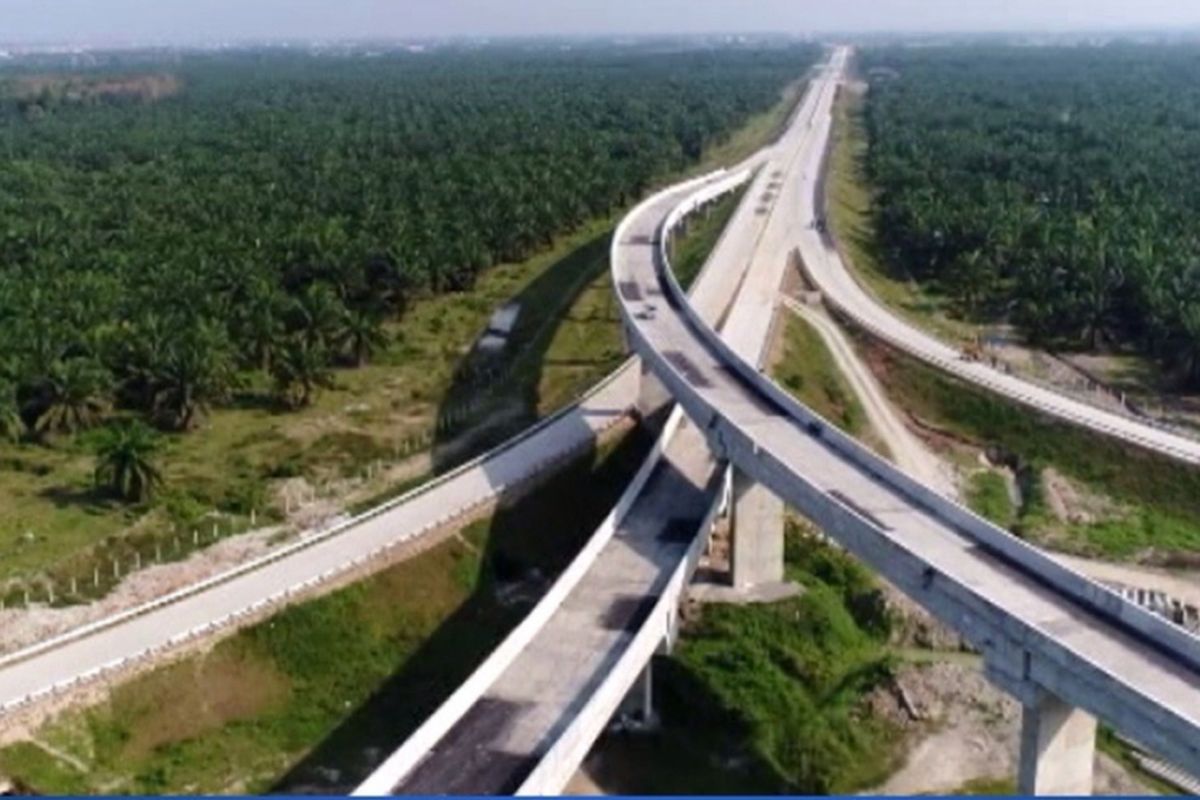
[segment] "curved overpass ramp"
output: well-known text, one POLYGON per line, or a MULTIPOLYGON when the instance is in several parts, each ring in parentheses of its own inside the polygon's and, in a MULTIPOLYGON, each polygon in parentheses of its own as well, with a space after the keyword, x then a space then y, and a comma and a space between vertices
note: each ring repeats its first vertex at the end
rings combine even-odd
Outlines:
POLYGON ((989 675, 1026 705, 1030 772, 1021 785, 1088 791, 1092 741, 1084 742, 1088 781, 1036 774, 1054 752, 1095 735, 1093 718, 1071 709, 1082 708, 1180 764, 1196 764, 1200 755, 1200 642, 973 516, 860 447, 765 380, 753 366, 768 335, 786 254, 799 234, 799 220, 789 214, 807 187, 799 177, 820 162, 812 123, 828 113, 845 54, 837 53, 783 141, 747 166, 763 166, 690 301, 669 271, 667 240, 684 213, 751 177, 719 174, 660 193, 643 203, 623 221, 613 242, 612 270, 631 344, 688 414, 691 424, 675 415, 655 454, 610 518, 535 611, 451 699, 355 792, 361 795, 420 792, 549 793, 560 791, 655 651, 672 637, 674 611, 721 497, 716 480, 726 460, 820 522, 827 532, 968 638, 984 653, 989 675), (737 299, 719 339, 712 326, 730 296, 737 299), (758 201, 774 194, 765 213, 758 201), (714 455, 700 456, 705 441, 714 455))
MULTIPOLYGON (((989 676, 1032 708, 1048 707, 1049 699, 1096 716, 1126 735, 1182 765, 1200 765, 1200 639, 1129 603, 936 493, 884 461, 791 398, 730 347, 695 313, 673 278, 667 262, 667 240, 679 216, 665 203, 644 205, 626 220, 614 245, 613 276, 633 347, 706 437, 712 451, 815 520, 832 537, 968 639, 983 654, 989 676), (665 302, 647 301, 659 293, 665 302)), ((822 94, 820 116, 827 121, 832 94, 822 94)))
MULTIPOLYGON (((727 490, 725 466, 713 457, 701 433, 675 409, 655 449, 610 516, 532 612, 457 691, 354 792, 358 795, 452 793, 496 794, 560 792, 656 651, 673 639, 677 607, 727 490)), ((749 200, 740 205, 692 290, 691 303, 701 317, 723 326, 733 344, 756 360, 767 339, 769 320, 758 311, 758 294, 773 295, 780 277, 772 262, 749 258, 771 235, 773 215, 761 212, 770 201, 762 199, 808 141, 807 132, 825 89, 814 83, 782 138, 730 172, 723 171, 667 189, 638 206, 657 216, 716 197, 754 177, 749 200)), ((660 290, 649 287, 645 300, 664 303, 660 290)), ((625 238, 628 220, 618 228, 613 244, 625 238)))
POLYGON ((814 130, 818 143, 811 166, 802 174, 803 190, 799 195, 795 214, 800 225, 796 243, 807 275, 829 304, 874 336, 942 371, 1042 413, 1102 434, 1187 463, 1200 465, 1200 441, 1144 418, 1104 409, 993 368, 984 363, 964 360, 960 351, 900 318, 862 287, 847 267, 830 236, 821 232, 816 224, 822 204, 821 174, 828 152, 832 126, 832 112, 821 113, 814 130))
POLYGON ((520 484, 593 442, 597 435, 627 415, 636 398, 638 379, 636 365, 629 361, 576 403, 482 456, 410 492, 326 532, 309 536, 246 564, 130 610, 0 658, 0 725, 19 715, 35 713, 89 684, 136 669, 189 643, 237 627, 370 563, 387 557, 395 548, 420 547, 455 519, 487 505, 520 484))

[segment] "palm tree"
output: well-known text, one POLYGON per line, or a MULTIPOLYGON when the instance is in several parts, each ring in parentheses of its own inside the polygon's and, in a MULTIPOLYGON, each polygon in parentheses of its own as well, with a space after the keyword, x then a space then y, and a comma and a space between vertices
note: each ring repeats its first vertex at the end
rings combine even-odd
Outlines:
POLYGON ((264 280, 256 282, 246 297, 234 307, 233 331, 241 349, 243 363, 270 373, 273 359, 284 332, 283 317, 287 307, 287 297, 264 280))
POLYGON ((346 349, 354 366, 362 367, 367 362, 373 353, 387 346, 389 339, 383 328, 382 315, 370 309, 348 311, 345 316, 341 336, 342 344, 346 349))
POLYGON ((19 412, 19 405, 15 386, 7 382, 0 382, 0 440, 15 442, 19 440, 26 430, 25 424, 19 412))
POLYGON ((1115 299, 1124 284, 1124 272, 1110 257, 1110 244, 1106 225, 1096 225, 1092 219, 1086 219, 1076 224, 1081 248, 1087 255, 1079 259, 1072 275, 1074 285, 1074 299, 1082 330, 1081 335, 1086 346, 1091 350, 1096 349, 1105 333, 1114 309, 1115 299))
POLYGON ((293 337, 286 344, 273 365, 273 373, 279 398, 285 406, 295 409, 310 405, 318 388, 327 388, 333 384, 327 352, 321 344, 313 344, 303 337, 293 337))
POLYGON ((345 311, 345 306, 331 287, 323 283, 313 283, 305 289, 295 303, 292 315, 292 330, 300 332, 310 347, 316 346, 327 348, 334 344, 342 328, 345 311))
POLYGON ((199 415, 206 412, 213 403, 226 399, 236 380, 232 349, 226 332, 217 324, 207 319, 185 328, 180 339, 171 346, 155 377, 154 408, 157 414, 178 430, 190 430, 199 415))
POLYGON ((133 320, 119 322, 101 343, 99 349, 106 363, 112 365, 118 385, 117 396, 119 405, 147 410, 152 407, 155 375, 165 356, 172 332, 176 327, 174 322, 151 310, 133 320))
POLYGON ((137 420, 126 420, 107 429, 97 443, 94 479, 97 486, 106 488, 116 496, 128 502, 145 502, 162 485, 162 476, 152 461, 159 445, 153 431, 137 420))
POLYGON ((66 361, 56 361, 52 363, 42 384, 40 401, 34 429, 39 434, 54 432, 73 433, 96 425, 109 407, 109 390, 112 377, 102 365, 90 358, 74 358, 66 361))
POLYGON ((980 249, 976 248, 968 251, 957 258, 951 278, 951 284, 960 299, 969 319, 975 319, 985 298, 989 296, 995 273, 992 265, 980 249))
POLYGON ((368 261, 364 278, 367 290, 380 300, 385 305, 394 310, 395 316, 402 317, 407 309, 416 290, 420 283, 420 275, 409 263, 391 255, 374 257, 368 261))

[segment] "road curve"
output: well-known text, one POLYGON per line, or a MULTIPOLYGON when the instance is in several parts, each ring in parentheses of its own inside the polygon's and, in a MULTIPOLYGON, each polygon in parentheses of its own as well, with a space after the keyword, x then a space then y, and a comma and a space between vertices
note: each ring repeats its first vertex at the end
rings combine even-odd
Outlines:
POLYGON ((866 330, 895 347, 945 372, 1045 414, 1186 463, 1200 465, 1200 440, 1173 431, 1146 419, 1103 409, 991 367, 984 363, 965 360, 960 351, 901 319, 863 288, 847 267, 833 241, 819 231, 815 223, 822 205, 820 176, 828 153, 832 122, 831 116, 821 120, 816 132, 820 143, 802 177, 803 189, 799 198, 799 234, 797 243, 806 274, 828 303, 866 330))
POLYGON ((466 512, 484 505, 546 468, 593 442, 598 434, 625 416, 636 398, 637 368, 627 362, 575 405, 555 415, 477 459, 405 495, 364 514, 335 529, 298 542, 201 583, 56 638, 0 658, 0 722, 60 695, 159 655, 221 628, 230 628, 270 607, 304 594, 341 573, 383 555, 390 548, 415 542, 466 512))
POLYGON ((871 426, 887 446, 894 461, 898 467, 949 497, 955 496, 957 489, 950 473, 939 457, 911 432, 898 411, 894 408, 868 367, 859 357, 852 344, 833 319, 820 307, 812 306, 785 296, 781 302, 819 336, 829 354, 857 397, 871 426))
MULTIPOLYGON (((454 518, 486 503, 591 442, 600 432, 624 417, 637 398, 637 366, 628 361, 579 401, 460 468, 329 531, 308 538, 199 583, 0 658, 0 733, 8 720, 94 682, 160 656, 191 641, 234 626, 315 587, 398 546, 416 542, 454 518)), ((706 269, 694 291, 696 307, 719 314, 737 291, 736 270, 706 269)), ((784 143, 778 142, 754 154, 732 169, 755 169, 784 143)), ((754 237, 763 223, 749 219, 735 229, 743 236, 754 237)), ((679 192, 698 182, 692 179, 672 189, 679 192)), ((727 241, 724 252, 745 252, 727 241)))
MULTIPOLYGON (((521 624, 442 706, 355 790, 355 795, 451 793, 558 793, 649 659, 673 627, 680 594, 687 585, 721 493, 722 466, 714 460, 701 433, 676 412, 635 481, 577 558, 521 624)), ((756 168, 764 167, 711 253, 692 290, 691 301, 698 314, 726 330, 730 343, 757 363, 769 337, 769 316, 761 314, 761 297, 774 297, 782 274, 773 260, 755 257, 772 229, 770 175, 787 167, 805 140, 819 97, 810 88, 780 139, 734 168, 671 187, 644 201, 639 207, 671 208, 720 194, 748 181, 756 168)), ((613 239, 624 237, 624 222, 613 239)))
MULTIPOLYGON (((623 223, 622 238, 614 243, 613 278, 633 346, 703 432, 713 450, 815 520, 830 535, 945 622, 956 628, 983 653, 990 677, 1021 696, 1046 689, 1179 764, 1200 764, 1200 642, 1179 628, 1131 604, 931 490, 872 453, 792 399, 735 352, 693 310, 670 273, 665 242, 676 216, 666 203, 645 205, 623 223)), ((839 51, 823 80, 830 89, 840 76, 845 54, 839 51)), ((834 92, 825 90, 820 96, 822 125, 827 126, 834 92)), ((809 182, 785 180, 780 191, 808 192, 809 182)), ((781 208, 796 201, 781 197, 781 208)))

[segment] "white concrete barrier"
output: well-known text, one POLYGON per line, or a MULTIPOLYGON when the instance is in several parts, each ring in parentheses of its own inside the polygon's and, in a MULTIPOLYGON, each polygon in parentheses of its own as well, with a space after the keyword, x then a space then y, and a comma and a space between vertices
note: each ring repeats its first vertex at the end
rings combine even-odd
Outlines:
POLYGON ((548 796, 560 794, 648 663, 664 641, 670 640, 678 605, 707 541, 707 533, 712 527, 721 506, 722 494, 718 492, 705 515, 685 556, 676 567, 649 615, 605 677, 540 759, 537 765, 517 790, 516 795, 548 796))
MULTIPOLYGON (((922 557, 849 504, 835 498, 762 449, 750 435, 725 419, 673 364, 651 346, 624 301, 619 305, 633 349, 651 364, 653 370, 706 435, 715 451, 810 515, 836 539, 846 544, 909 594, 927 597, 939 614, 970 638, 985 654, 988 674, 1019 697, 1039 686, 1135 735, 1163 754, 1187 764, 1200 757, 1196 726, 1185 714, 1147 698, 1136 686, 1117 680, 1097 664, 1076 654, 1069 643, 1021 620, 952 575, 933 570, 922 557)), ((672 304, 721 362, 776 410, 818 434, 839 457, 997 557, 1134 637, 1135 641, 1178 660, 1182 669, 1200 672, 1200 640, 1154 614, 1124 601, 1112 592, 1052 560, 1037 550, 933 492, 862 446, 798 402, 734 353, 688 304, 670 270, 665 247, 669 229, 661 228, 658 267, 672 304)), ((619 263, 614 249, 614 271, 619 263)))
POLYGON ((405 778, 513 663, 567 598, 615 533, 655 468, 682 420, 682 412, 676 407, 671 413, 661 435, 613 509, 598 527, 592 536, 537 604, 484 661, 412 735, 353 792, 353 796, 376 796, 389 794, 405 778))
MULTIPOLYGON (((708 346, 718 354, 722 362, 801 425, 815 424, 821 427, 823 441, 845 459, 893 488, 952 527, 1097 613, 1150 637, 1200 669, 1200 639, 1153 613, 1125 600, 1115 592, 1052 559, 1041 551, 941 495, 867 448, 797 400, 733 351, 720 336, 692 307, 670 268, 667 239, 671 228, 665 223, 660 235, 660 262, 667 287, 684 317, 708 346)), ((659 355, 658 364, 683 378, 671 364, 659 355)), ((677 221, 682 215, 672 211, 665 222, 677 221)), ((700 405, 708 406, 698 393, 692 393, 700 405)), ((628 315, 625 303, 620 303, 621 314, 628 315)), ((642 354, 651 349, 643 340, 642 354)))

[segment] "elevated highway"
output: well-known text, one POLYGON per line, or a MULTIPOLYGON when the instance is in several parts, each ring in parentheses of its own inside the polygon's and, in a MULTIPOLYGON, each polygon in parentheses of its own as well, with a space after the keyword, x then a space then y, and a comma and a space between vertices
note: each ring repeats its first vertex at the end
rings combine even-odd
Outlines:
MULTIPOLYGON (((647 204, 628 218, 614 247, 613 275, 634 349, 704 434, 713 452, 816 521, 824 531, 969 640, 983 654, 989 676, 1026 705, 1024 732, 1021 789, 1089 792, 1094 716, 1180 765, 1200 765, 1200 642, 1179 628, 1131 604, 931 490, 877 456, 791 398, 730 347, 689 305, 668 267, 668 241, 679 215, 660 204, 647 204)), ((833 93, 823 92, 814 133, 818 160, 828 133, 833 93)), ((808 181, 784 182, 779 208, 800 204, 812 188, 808 181)), ((826 80, 836 82, 845 54, 840 51, 826 80)))
MULTIPOLYGON (((560 792, 620 704, 638 682, 649 692, 648 661, 674 639, 676 611, 717 512, 748 508, 734 498, 727 469, 711 453, 700 431, 676 409, 669 419, 657 445, 615 510, 529 616, 453 695, 354 792, 360 795, 429 793, 540 794, 560 792)), ((782 273, 773 260, 750 259, 781 221, 771 212, 782 178, 808 140, 807 131, 829 86, 813 83, 781 139, 734 169, 667 189, 644 202, 636 212, 659 216, 706 202, 755 178, 696 282, 689 300, 698 315, 722 328, 729 343, 757 364, 768 342, 771 320, 761 313, 760 297, 774 295, 782 273)), ((643 408, 665 398, 652 379, 644 375, 643 408)), ((614 235, 614 256, 627 236, 628 219, 614 235)), ((651 286, 646 300, 665 302, 660 291, 651 286)), ((782 538, 778 539, 777 561, 782 565, 782 538)))
POLYGON ((960 351, 897 316, 859 283, 845 263, 831 235, 816 224, 823 207, 821 176, 830 141, 832 124, 820 124, 813 134, 818 137, 809 165, 801 172, 801 190, 796 197, 795 216, 798 227, 793 246, 797 246, 806 274, 828 304, 874 336, 944 372, 1044 414, 1124 442, 1194 465, 1200 464, 1200 441, 1149 419, 1102 408, 994 368, 983 362, 966 360, 960 351))
POLYGON ((862 448, 763 378, 754 366, 767 338, 785 254, 811 235, 803 216, 829 135, 830 111, 846 53, 838 51, 782 140, 733 171, 674 187, 641 204, 621 225, 613 245, 613 273, 631 346, 642 358, 643 370, 627 365, 581 403, 500 450, 339 530, 125 616, 0 660, 0 719, 53 696, 283 601, 398 544, 417 539, 587 442, 661 382, 679 404, 658 447, 614 513, 531 616, 464 687, 360 790, 363 794, 401 790, 554 792, 581 758, 654 653, 673 636, 675 608, 715 513, 730 494, 724 464, 813 517, 829 534, 968 638, 984 655, 990 677, 1021 699, 1027 710, 1024 789, 1087 790, 1077 766, 1091 756, 1092 714, 1168 759, 1193 768, 1200 764, 1200 648, 1196 640, 970 514, 862 448), (690 302, 670 274, 666 245, 687 210, 747 180, 750 190, 690 302), (735 295, 721 340, 714 327, 735 295), (1060 755, 1062 775, 1038 771, 1060 755))
POLYGON ((812 87, 787 136, 739 172, 717 174, 652 196, 624 220, 613 241, 612 271, 630 346, 643 358, 643 398, 663 385, 688 418, 675 413, 656 452, 611 518, 530 618, 462 688, 355 793, 364 794, 448 791, 547 793, 559 792, 655 651, 671 644, 675 606, 723 495, 734 508, 734 540, 772 538, 772 526, 762 513, 740 523, 739 484, 763 487, 813 518, 831 536, 968 639, 983 654, 989 677, 1024 704, 1020 788, 1027 792, 1089 793, 1096 718, 1180 765, 1200 764, 1200 641, 980 519, 866 450, 764 378, 756 366, 770 328, 786 257, 805 226, 795 211, 813 188, 805 179, 821 163, 832 104, 846 54, 840 50, 812 87), (669 269, 670 238, 689 211, 750 180, 747 197, 706 269, 705 282, 718 267, 737 277, 736 301, 726 318, 713 294, 684 295, 669 269), (733 487, 716 491, 724 463, 732 464, 733 487), (638 613, 612 616, 618 600, 638 613), (712 454, 704 459, 696 445, 701 436, 712 454))

